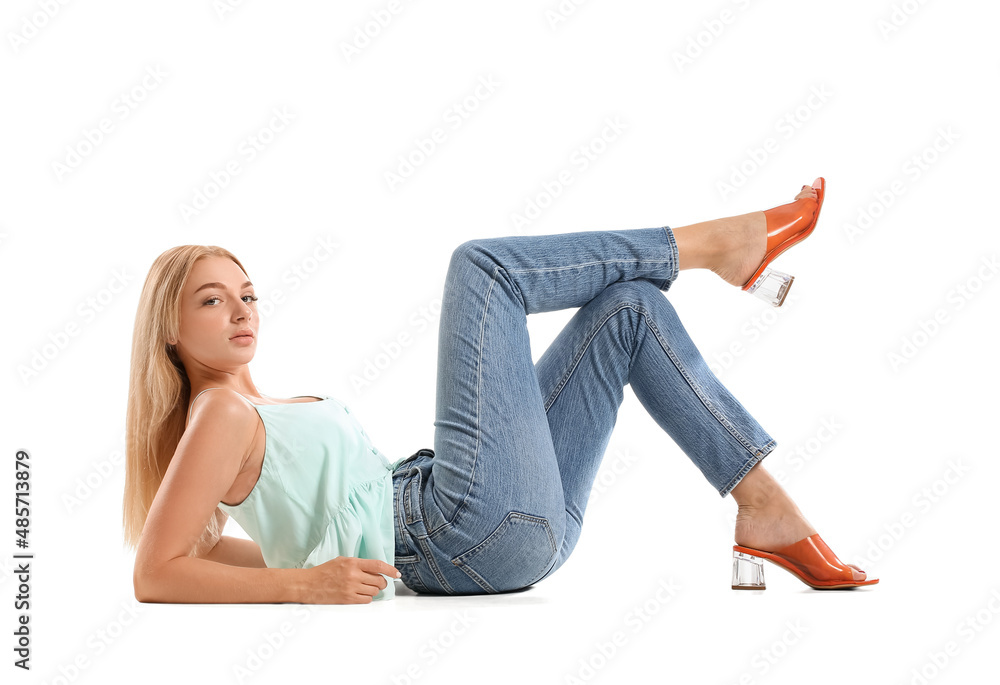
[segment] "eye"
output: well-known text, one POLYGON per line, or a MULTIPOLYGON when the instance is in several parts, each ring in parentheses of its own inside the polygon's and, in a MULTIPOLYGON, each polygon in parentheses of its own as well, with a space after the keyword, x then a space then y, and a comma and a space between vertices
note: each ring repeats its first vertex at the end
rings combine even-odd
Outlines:
MULTIPOLYGON (((259 299, 259 297, 254 295, 244 295, 241 299, 245 301, 249 298, 249 302, 257 302, 259 299)), ((220 299, 214 296, 205 301, 203 304, 207 305, 220 299)))

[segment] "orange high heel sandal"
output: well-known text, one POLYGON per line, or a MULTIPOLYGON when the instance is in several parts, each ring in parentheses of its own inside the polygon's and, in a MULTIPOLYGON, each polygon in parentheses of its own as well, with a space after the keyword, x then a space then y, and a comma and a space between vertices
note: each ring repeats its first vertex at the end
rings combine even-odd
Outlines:
POLYGON ((879 578, 868 578, 858 581, 854 580, 852 569, 865 573, 854 564, 843 564, 817 533, 774 552, 766 552, 734 544, 734 558, 732 588, 744 590, 766 590, 763 572, 763 559, 767 560, 788 571, 815 589, 846 589, 879 583, 879 578))
POLYGON ((817 198, 804 198, 764 211, 767 227, 767 237, 765 257, 750 279, 742 286, 743 290, 751 293, 776 307, 782 306, 795 277, 774 269, 766 269, 772 260, 793 245, 807 237, 814 229, 819 217, 825 194, 825 179, 821 177, 815 180, 812 186, 817 192, 817 198))

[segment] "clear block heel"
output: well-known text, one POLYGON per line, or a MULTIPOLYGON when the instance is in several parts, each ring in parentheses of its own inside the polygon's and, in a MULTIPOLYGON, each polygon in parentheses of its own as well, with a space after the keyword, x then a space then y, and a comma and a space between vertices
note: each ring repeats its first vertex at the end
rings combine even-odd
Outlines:
POLYGON ((733 563, 732 589, 751 590, 766 590, 763 568, 763 559, 752 555, 734 550, 733 563))
POLYGON ((776 307, 782 305, 794 280, 793 276, 774 269, 766 269, 746 291, 776 307))

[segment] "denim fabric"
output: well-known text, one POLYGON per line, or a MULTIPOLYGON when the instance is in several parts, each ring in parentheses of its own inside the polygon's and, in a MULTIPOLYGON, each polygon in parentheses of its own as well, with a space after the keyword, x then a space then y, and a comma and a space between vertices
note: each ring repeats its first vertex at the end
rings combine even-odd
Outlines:
POLYGON ((469 240, 454 249, 445 282, 439 333, 434 449, 425 448, 399 463, 393 473, 395 562, 405 585, 418 592, 433 594, 473 594, 503 592, 526 587, 553 573, 566 561, 578 540, 589 494, 607 446, 627 384, 660 427, 668 433, 723 498, 777 444, 712 373, 664 294, 678 276, 678 247, 670 227, 469 240), (529 314, 567 308, 580 308, 535 365, 532 361, 526 318, 529 314))

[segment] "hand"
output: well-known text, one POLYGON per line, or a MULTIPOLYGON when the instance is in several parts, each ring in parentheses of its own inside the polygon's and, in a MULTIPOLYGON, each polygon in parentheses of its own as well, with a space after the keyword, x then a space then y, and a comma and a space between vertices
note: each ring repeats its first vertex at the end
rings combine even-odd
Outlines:
POLYGON ((387 587, 388 581, 380 573, 397 579, 400 575, 398 569, 381 560, 339 556, 322 564, 306 569, 306 583, 301 601, 310 604, 356 604, 371 603, 373 597, 381 590, 387 587))

